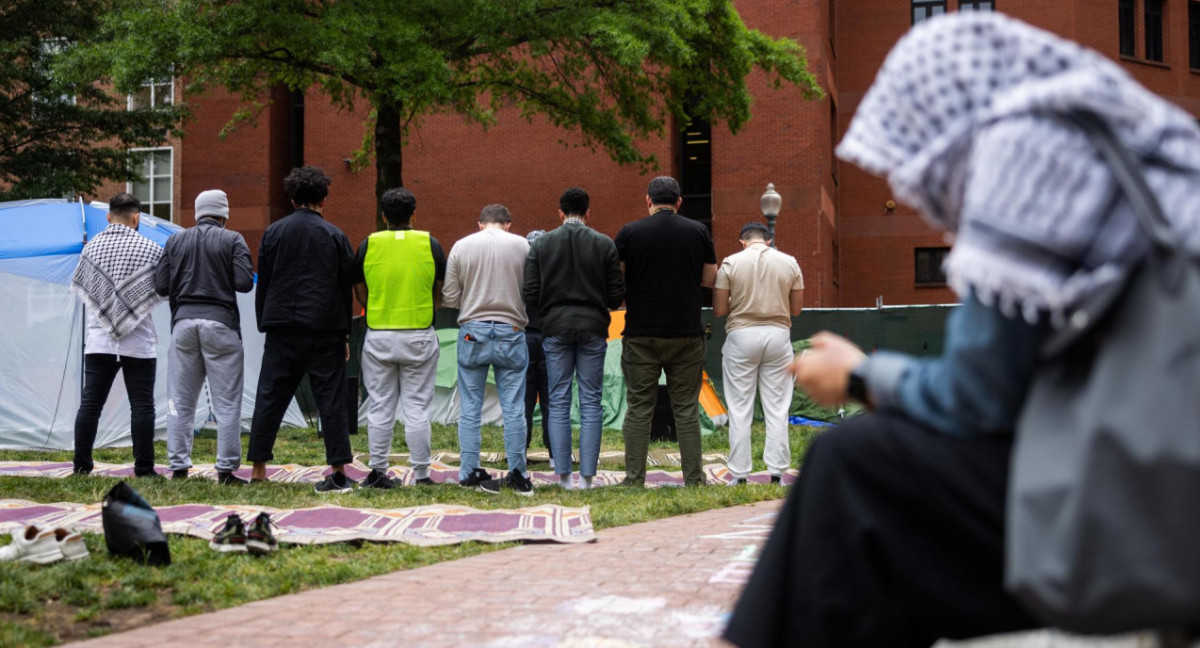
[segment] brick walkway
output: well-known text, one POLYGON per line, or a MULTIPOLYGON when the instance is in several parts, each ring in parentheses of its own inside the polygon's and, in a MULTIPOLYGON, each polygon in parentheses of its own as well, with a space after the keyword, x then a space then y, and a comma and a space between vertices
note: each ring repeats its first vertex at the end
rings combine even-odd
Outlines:
MULTIPOLYGON (((769 531, 780 502, 768 502, 649 522, 600 532, 598 543, 583 545, 529 545, 356 582, 265 600, 218 612, 186 618, 78 644, 87 647, 144 648, 177 645, 220 648, 239 646, 306 648, 384 648, 400 645, 422 648, 627 648, 726 647, 717 637, 769 531)), ((1149 648, 1150 642, 1136 638, 1087 640, 1040 632, 960 643, 942 642, 936 648, 1149 648)))
POLYGON ((529 545, 352 583, 265 600, 218 612, 186 618, 78 644, 82 646, 135 648, 170 645, 209 646, 359 647, 382 648, 386 646, 504 648, 601 647, 605 648, 721 646, 717 636, 769 530, 780 502, 768 502, 639 524, 600 532, 598 542, 585 545, 529 545))

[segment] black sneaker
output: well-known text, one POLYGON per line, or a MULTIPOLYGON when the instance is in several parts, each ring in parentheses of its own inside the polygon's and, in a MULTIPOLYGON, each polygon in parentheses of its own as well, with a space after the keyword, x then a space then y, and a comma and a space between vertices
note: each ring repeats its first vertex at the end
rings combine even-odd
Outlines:
POLYGON ((349 492, 358 484, 341 472, 333 472, 322 481, 315 486, 315 491, 320 494, 337 493, 344 493, 349 492))
POLYGON ((468 476, 466 479, 459 481, 460 486, 467 488, 475 488, 480 486, 483 482, 491 479, 490 474, 485 470, 481 468, 475 468, 468 476))
POLYGON ((278 543, 270 528, 276 525, 270 519, 268 514, 264 512, 259 514, 246 532, 245 543, 248 552, 256 554, 267 554, 276 550, 278 543))
POLYGON ((418 479, 414 481, 414 485, 424 486, 433 485, 437 484, 431 478, 428 477, 424 478, 418 479))
POLYGON ((511 470, 503 480, 499 479, 489 479, 482 482, 478 487, 481 491, 493 494, 498 494, 503 485, 513 490, 516 494, 524 496, 532 496, 532 492, 533 488, 531 480, 524 476, 520 470, 511 470))
POLYGON ((770 475, 770 483, 776 485, 782 484, 782 475, 770 475))
POLYGON ((369 475, 362 481, 362 486, 367 488, 390 489, 395 488, 395 482, 384 472, 378 470, 372 469, 369 475))
POLYGON ((231 513, 227 518, 226 526, 212 538, 209 544, 210 548, 216 551, 224 553, 229 552, 243 552, 247 551, 244 523, 238 515, 231 513))
POLYGON ((185 469, 173 470, 171 478, 173 480, 180 480, 187 479, 189 475, 189 469, 185 469))
POLYGON ((232 471, 219 471, 217 480, 218 484, 225 485, 233 485, 237 486, 249 484, 249 481, 236 476, 232 471))

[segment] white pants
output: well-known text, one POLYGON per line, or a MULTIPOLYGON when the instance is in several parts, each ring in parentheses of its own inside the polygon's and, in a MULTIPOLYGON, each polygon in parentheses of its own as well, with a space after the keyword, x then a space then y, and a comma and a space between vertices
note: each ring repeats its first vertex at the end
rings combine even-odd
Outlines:
POLYGON ((402 411, 406 443, 416 479, 427 478, 431 457, 431 432, 430 417, 440 350, 437 336, 433 328, 414 330, 367 330, 361 363, 363 383, 368 393, 368 441, 370 453, 369 467, 386 473, 391 450, 398 402, 402 411))
POLYGON ((735 330, 729 333, 724 343, 722 364, 724 393, 729 415, 730 450, 728 467, 735 478, 745 478, 751 471, 751 425, 753 421, 756 388, 763 408, 766 432, 766 441, 763 457, 771 475, 781 475, 790 467, 791 459, 788 431, 788 415, 792 399, 793 381, 787 369, 793 357, 789 330, 773 326, 755 326, 735 330))

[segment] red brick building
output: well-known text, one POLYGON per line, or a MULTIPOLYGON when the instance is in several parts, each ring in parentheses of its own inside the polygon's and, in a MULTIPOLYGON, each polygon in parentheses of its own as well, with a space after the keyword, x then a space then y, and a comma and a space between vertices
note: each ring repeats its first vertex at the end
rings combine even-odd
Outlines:
MULTIPOLYGON (((808 306, 871 306, 880 298, 887 304, 951 302, 955 297, 940 281, 939 261, 946 244, 909 209, 893 206, 886 184, 834 159, 832 150, 889 49, 916 20, 947 11, 995 9, 1081 42, 1117 60, 1151 89, 1200 117, 1200 3, 1195 0, 735 0, 746 23, 773 36, 794 38, 806 48, 810 67, 828 95, 818 102, 803 101, 796 90, 769 91, 761 74, 748 80, 756 99, 751 120, 736 137, 723 128, 692 127, 648 146, 660 159, 661 172, 683 177, 686 195, 682 213, 710 221, 719 258, 737 251, 737 231, 748 220, 762 220, 758 201, 768 182, 774 183, 784 202, 777 226, 777 245, 797 257, 806 276, 808 306)), ((651 174, 612 163, 604 154, 562 145, 573 136, 542 123, 529 124, 508 112, 487 133, 452 116, 432 116, 411 134, 404 161, 405 184, 418 198, 417 227, 431 230, 446 246, 474 231, 480 207, 498 201, 513 210, 515 233, 556 227, 557 198, 563 189, 579 184, 592 194, 592 226, 613 237, 624 223, 644 215, 644 191, 651 174)), ((374 228, 374 171, 351 172, 348 160, 362 140, 362 114, 339 113, 318 92, 296 97, 281 90, 254 126, 243 125, 223 142, 217 136, 239 103, 222 93, 187 98, 197 114, 183 139, 159 154, 158 183, 171 176, 172 219, 186 225, 193 224, 192 201, 201 190, 217 187, 228 191, 232 206, 232 223, 255 248, 264 228, 289 212, 281 178, 298 162, 320 166, 335 179, 325 213, 357 243, 374 228), (169 177, 160 167, 169 158, 169 177)))

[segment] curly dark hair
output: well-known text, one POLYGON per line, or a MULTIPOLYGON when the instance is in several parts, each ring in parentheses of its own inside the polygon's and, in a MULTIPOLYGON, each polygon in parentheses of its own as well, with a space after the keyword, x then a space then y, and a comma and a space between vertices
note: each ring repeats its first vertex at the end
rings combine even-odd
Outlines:
POLYGON ((389 224, 396 226, 404 226, 410 224, 412 216, 415 212, 416 204, 415 196, 405 188, 398 187, 387 190, 383 194, 381 200, 382 211, 389 224))
POLYGON ((567 216, 577 216, 582 217, 586 215, 589 209, 590 203, 590 198, 586 191, 578 187, 573 187, 566 190, 561 196, 559 202, 560 211, 567 216))
POLYGON ((298 206, 316 205, 327 197, 332 180, 320 168, 313 166, 305 166, 298 168, 294 168, 284 180, 284 187, 292 201, 298 206))

